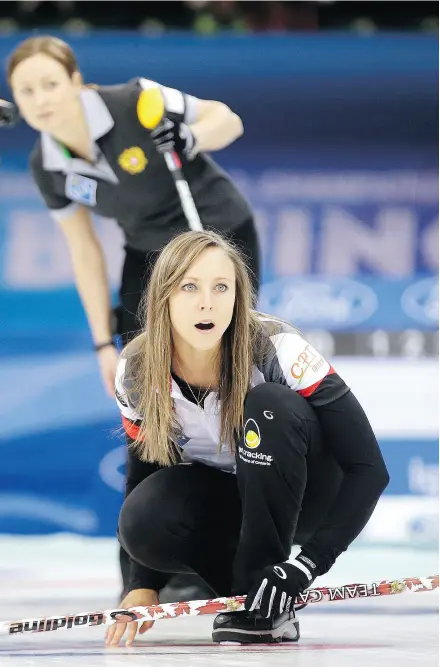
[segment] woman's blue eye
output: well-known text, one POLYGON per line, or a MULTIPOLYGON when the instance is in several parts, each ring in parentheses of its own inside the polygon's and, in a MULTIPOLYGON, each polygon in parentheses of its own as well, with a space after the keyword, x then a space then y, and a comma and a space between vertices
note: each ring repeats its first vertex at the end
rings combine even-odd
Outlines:
MULTIPOLYGON (((197 289, 196 285, 193 283, 187 283, 182 286, 182 289, 189 292, 194 291, 197 289)), ((216 290, 220 292, 225 292, 229 289, 228 286, 222 283, 220 283, 215 286, 216 290)))

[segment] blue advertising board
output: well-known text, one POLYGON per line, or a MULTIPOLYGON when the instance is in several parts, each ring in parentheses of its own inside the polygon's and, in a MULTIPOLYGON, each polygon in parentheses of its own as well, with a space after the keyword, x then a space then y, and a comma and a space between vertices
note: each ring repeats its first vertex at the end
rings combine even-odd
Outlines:
MULTIPOLYGON (((362 38, 349 35, 222 37, 167 36, 158 38, 111 33, 70 37, 86 80, 108 85, 143 75, 204 98, 224 100, 244 118, 245 136, 215 156, 246 195, 254 209, 261 242, 264 275, 259 308, 290 320, 303 329, 342 332, 413 329, 434 332, 438 325, 438 57, 438 38, 427 35, 380 35, 362 38)), ((124 481, 125 447, 119 433, 119 415, 113 400, 104 395, 85 317, 74 284, 67 248, 61 232, 48 215, 27 172, 27 160, 36 135, 23 125, 0 134, 0 385, 3 389, 0 413, 0 532, 45 533, 64 530, 93 535, 114 535, 124 481)), ((422 418, 408 438, 396 427, 378 435, 392 477, 387 495, 436 496, 438 487, 438 451, 434 432, 425 433, 422 418)), ((120 233, 115 221, 96 219, 96 227, 106 252, 113 297, 116 302, 123 254, 120 233)), ((0 62, 24 35, 0 36, 0 62)), ((0 97, 9 97, 5 77, 0 74, 0 97)), ((407 406, 401 408, 411 414, 410 388, 407 406)))
MULTIPOLYGON (((437 180, 434 172, 395 172, 391 175, 378 171, 347 175, 334 171, 318 174, 289 170, 275 176, 270 169, 255 176, 231 169, 231 174, 250 201, 255 212, 262 250, 263 280, 259 308, 289 320, 302 328, 321 328, 333 331, 369 331, 379 328, 397 331, 410 328, 434 331, 438 325, 438 253, 437 180)), ((66 331, 80 335, 87 326, 74 286, 72 270, 62 234, 48 215, 29 176, 22 172, 3 174, 0 184, 0 308, 2 315, 2 335, 28 331, 34 334, 66 331)), ((97 226, 107 254, 113 289, 117 292, 122 262, 122 242, 117 225, 112 220, 98 220, 97 226)))

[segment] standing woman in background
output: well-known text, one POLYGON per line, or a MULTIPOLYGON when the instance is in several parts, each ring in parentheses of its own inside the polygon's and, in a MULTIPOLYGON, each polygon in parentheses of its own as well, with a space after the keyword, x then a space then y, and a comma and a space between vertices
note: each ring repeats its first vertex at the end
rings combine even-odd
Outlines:
MULTIPOLYGON (((238 245, 247 258, 257 292, 259 281, 259 260, 258 241, 252 213, 248 203, 223 170, 203 152, 222 149, 235 141, 243 132, 241 119, 222 102, 202 100, 143 78, 112 86, 85 86, 71 47, 63 41, 51 36, 37 36, 20 43, 10 57, 7 66, 7 75, 16 105, 25 121, 41 134, 30 158, 32 175, 52 216, 60 226, 68 243, 77 289, 86 313, 98 358, 102 379, 108 393, 113 396, 118 353, 114 346, 109 285, 104 254, 92 224, 92 213, 117 220, 125 237, 125 256, 120 291, 120 304, 117 330, 125 345, 140 326, 136 316, 142 291, 148 282, 158 251, 177 233, 187 230, 188 226, 176 188, 164 158, 164 153, 173 148, 181 158, 183 170, 204 227, 220 232, 238 245), (163 99, 166 118, 163 131, 148 132, 138 118, 138 102, 142 91, 159 88, 163 99)), ((122 559, 124 589, 127 583, 122 559)))
POLYGON ((203 152, 223 149, 242 135, 243 127, 240 118, 221 102, 202 100, 143 78, 136 78, 124 84, 100 87, 84 85, 73 51, 67 43, 50 36, 32 37, 18 45, 8 60, 7 73, 15 101, 24 120, 41 135, 31 155, 32 175, 52 215, 64 232, 70 251, 77 288, 87 315, 106 389, 112 396, 117 358, 112 336, 110 294, 103 251, 93 229, 91 213, 116 219, 125 236, 125 256, 120 293, 121 308, 118 331, 125 342, 140 328, 136 315, 142 289, 148 281, 158 250, 178 233, 187 230, 188 226, 175 185, 165 163, 164 152, 174 148, 181 157, 183 172, 188 182, 204 227, 213 229, 227 236, 246 252, 257 288, 259 272, 258 243, 252 212, 247 202, 223 170, 203 152), (141 91, 158 87, 163 95, 167 128, 162 132, 149 132, 140 124, 137 108, 141 91))

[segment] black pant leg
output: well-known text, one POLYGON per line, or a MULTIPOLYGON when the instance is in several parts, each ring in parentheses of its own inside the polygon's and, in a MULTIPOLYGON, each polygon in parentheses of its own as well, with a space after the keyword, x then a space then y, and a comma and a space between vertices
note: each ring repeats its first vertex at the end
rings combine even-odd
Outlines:
POLYGON ((137 486, 126 499, 121 510, 119 521, 119 537, 123 546, 133 559, 150 568, 175 574, 198 574, 217 595, 229 595, 231 591, 232 565, 237 544, 241 522, 241 505, 235 476, 200 464, 188 465, 178 465, 163 469, 151 475, 137 486))
MULTIPOLYGON (((313 410, 306 400, 286 386, 268 383, 253 388, 246 398, 244 415, 245 427, 244 439, 237 443, 237 480, 242 503, 243 517, 239 543, 234 564, 234 592, 240 594, 248 591, 256 574, 266 566, 285 561, 289 558, 305 496, 309 470, 309 457, 314 458, 313 465, 320 467, 322 448, 321 435, 318 422, 313 410)), ((317 513, 313 507, 312 515, 318 520, 317 513)), ((320 502, 321 512, 324 505, 320 502)))
POLYGON ((322 524, 339 491, 343 475, 341 468, 321 438, 312 438, 309 443, 307 458, 307 481, 302 503, 294 536, 294 545, 304 545, 322 524))
POLYGON ((246 261, 250 271, 253 288, 256 295, 258 297, 261 279, 261 273, 260 250, 258 235, 255 224, 254 219, 251 218, 227 234, 226 237, 234 243, 241 251, 246 261))
POLYGON ((118 329, 117 333, 121 336, 123 345, 127 344, 139 331, 141 327, 141 322, 139 318, 139 305, 144 291, 148 285, 154 265, 159 253, 155 250, 148 253, 140 253, 130 249, 127 249, 122 272, 121 286, 119 291, 120 303, 118 310, 118 329))

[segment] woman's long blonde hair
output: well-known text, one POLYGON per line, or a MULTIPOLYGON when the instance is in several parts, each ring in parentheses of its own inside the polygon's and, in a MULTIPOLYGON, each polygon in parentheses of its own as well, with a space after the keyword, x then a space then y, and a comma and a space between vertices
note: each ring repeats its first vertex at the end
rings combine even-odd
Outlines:
POLYGON ((261 324, 253 308, 254 296, 247 267, 239 251, 222 237, 211 231, 190 231, 181 234, 168 243, 159 255, 153 270, 147 291, 143 297, 139 309, 143 324, 143 331, 124 348, 123 355, 127 359, 126 374, 130 379, 129 399, 136 407, 136 411, 142 419, 139 433, 133 445, 142 460, 168 466, 177 460, 176 445, 180 430, 173 411, 173 403, 170 395, 171 367, 173 347, 169 309, 169 298, 193 262, 208 248, 221 248, 234 264, 236 280, 236 295, 232 320, 221 341, 221 356, 218 392, 221 403, 221 434, 219 448, 225 443, 233 452, 237 434, 242 424, 245 397, 250 387, 254 350, 261 324))

